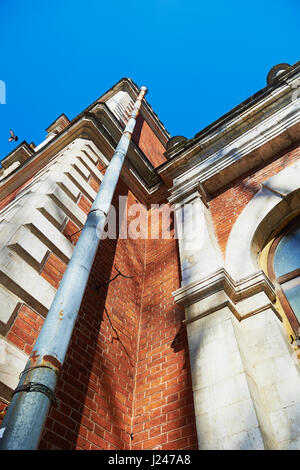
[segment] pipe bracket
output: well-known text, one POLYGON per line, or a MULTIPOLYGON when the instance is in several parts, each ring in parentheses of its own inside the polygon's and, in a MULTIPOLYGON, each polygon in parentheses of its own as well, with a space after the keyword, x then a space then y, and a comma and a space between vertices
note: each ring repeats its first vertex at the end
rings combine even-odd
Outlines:
POLYGON ((107 213, 106 213, 101 209, 97 208, 99 209, 94 209, 90 211, 88 215, 92 213, 93 212, 99 211, 103 214, 104 214, 105 217, 107 217, 107 213))
POLYGON ((48 397, 53 403, 58 403, 58 401, 54 393, 50 388, 43 384, 36 382, 30 382, 20 385, 13 391, 12 396, 17 393, 24 392, 38 392, 42 393, 48 397))

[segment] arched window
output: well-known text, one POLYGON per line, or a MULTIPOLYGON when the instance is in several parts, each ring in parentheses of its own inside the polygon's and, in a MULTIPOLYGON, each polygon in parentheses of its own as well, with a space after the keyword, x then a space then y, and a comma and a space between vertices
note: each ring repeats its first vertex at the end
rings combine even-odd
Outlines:
POLYGON ((283 230, 276 238, 271 246, 268 266, 268 270, 272 281, 276 281, 277 293, 278 297, 294 331, 297 332, 300 325, 300 218, 298 217, 283 230))

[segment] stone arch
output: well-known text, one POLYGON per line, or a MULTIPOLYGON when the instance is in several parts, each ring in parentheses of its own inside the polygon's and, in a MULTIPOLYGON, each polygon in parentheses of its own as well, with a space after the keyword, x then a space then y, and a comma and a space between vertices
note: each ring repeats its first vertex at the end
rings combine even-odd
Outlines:
POLYGON ((256 272, 260 269, 258 263, 258 254, 275 231, 295 216, 300 212, 300 161, 283 170, 276 175, 271 177, 261 184, 261 188, 250 201, 239 216, 232 229, 227 243, 225 261, 225 266, 229 274, 236 280, 250 275, 256 272))

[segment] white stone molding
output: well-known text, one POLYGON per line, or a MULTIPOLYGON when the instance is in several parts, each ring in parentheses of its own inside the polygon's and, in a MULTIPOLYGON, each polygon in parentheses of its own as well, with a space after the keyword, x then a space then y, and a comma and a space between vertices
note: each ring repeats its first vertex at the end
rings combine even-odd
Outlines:
POLYGON ((6 335, 16 316, 20 306, 21 306, 22 300, 14 294, 8 289, 2 286, 1 285, 0 292, 0 303, 1 307, 0 324, 0 334, 6 335))
POLYGON ((168 186, 172 185, 172 193, 194 185, 198 182, 202 183, 206 191, 211 194, 250 169, 268 161, 273 155, 287 148, 299 140, 300 120, 300 98, 295 99, 295 93, 294 85, 299 79, 299 69, 289 79, 278 84, 275 89, 269 92, 261 93, 261 98, 240 106, 239 112, 230 113, 185 143, 184 147, 167 156, 171 159, 156 170, 168 186))
MULTIPOLYGON (((128 78, 124 78, 111 89, 103 95, 99 101, 104 102, 114 113, 117 118, 119 114, 115 111, 122 111, 122 108, 116 110, 119 99, 122 103, 123 107, 126 101, 130 105, 131 101, 135 102, 139 92, 138 87, 128 78)), ((142 104, 140 113, 145 119, 155 134, 165 147, 170 137, 170 136, 163 124, 159 119, 157 115, 144 97, 142 104)))
POLYGON ((191 283, 176 290, 173 294, 176 303, 180 304, 186 307, 186 316, 185 323, 189 323, 223 308, 227 306, 239 321, 249 316, 254 315, 270 308, 278 315, 273 306, 275 299, 275 291, 272 284, 261 270, 253 275, 236 282, 231 277, 223 267, 217 271, 195 282, 191 283))
POLYGON ((118 91, 115 95, 107 100, 106 103, 109 108, 118 119, 124 124, 127 122, 129 114, 129 110, 131 111, 134 105, 134 101, 127 91, 118 91))
POLYGON ((77 171, 79 162, 78 161, 68 170, 66 170, 65 174, 66 174, 70 181, 72 181, 89 200, 93 202, 95 198, 97 193, 96 192, 86 181, 81 175, 79 171, 77 171))

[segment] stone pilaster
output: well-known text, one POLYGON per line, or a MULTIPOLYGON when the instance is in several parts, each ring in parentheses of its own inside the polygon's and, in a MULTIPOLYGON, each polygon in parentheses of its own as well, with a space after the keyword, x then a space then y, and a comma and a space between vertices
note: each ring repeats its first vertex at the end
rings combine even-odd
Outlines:
MULTIPOLYGON (((199 192, 191 192, 179 201, 171 197, 169 201, 177 203, 176 216, 181 225, 179 247, 182 277, 181 287, 173 294, 177 303, 185 306, 187 332, 189 344, 194 401, 199 445, 199 449, 291 449, 299 447, 300 397, 300 378, 298 368, 282 328, 281 318, 274 306, 275 296, 274 287, 263 272, 259 271, 234 280, 223 266, 214 239, 209 220, 209 212, 199 192), (192 216, 194 210, 198 211, 198 217, 192 216)), ((240 267, 242 272, 243 262, 241 258, 240 267)))

